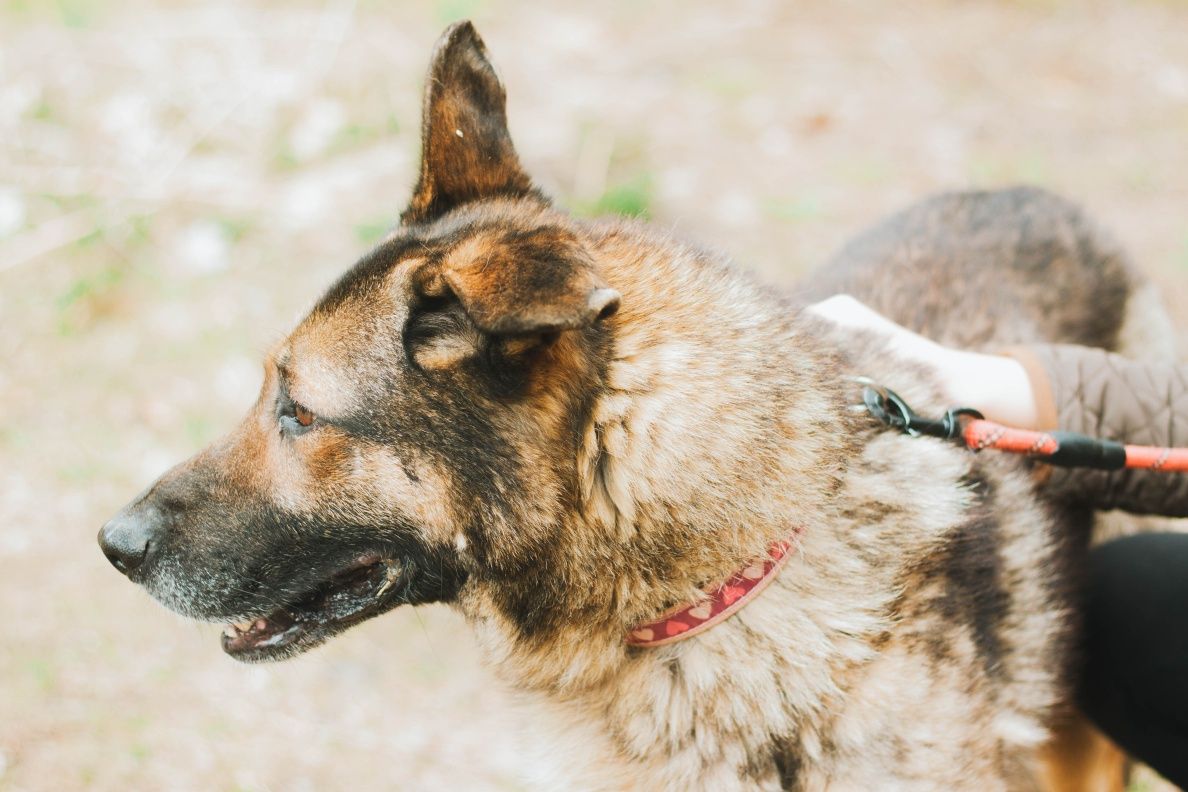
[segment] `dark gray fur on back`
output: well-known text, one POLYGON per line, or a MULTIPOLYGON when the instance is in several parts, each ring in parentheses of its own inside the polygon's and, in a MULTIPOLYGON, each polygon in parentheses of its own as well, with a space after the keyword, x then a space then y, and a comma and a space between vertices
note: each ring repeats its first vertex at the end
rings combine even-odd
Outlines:
POLYGON ((850 241, 826 266, 810 275, 802 287, 808 301, 847 292, 902 325, 948 345, 982 347, 1038 342, 1070 343, 1116 349, 1128 300, 1140 282, 1118 245, 1088 219, 1080 208, 1063 198, 1037 188, 1019 187, 1005 190, 945 193, 929 198, 887 218, 850 241))

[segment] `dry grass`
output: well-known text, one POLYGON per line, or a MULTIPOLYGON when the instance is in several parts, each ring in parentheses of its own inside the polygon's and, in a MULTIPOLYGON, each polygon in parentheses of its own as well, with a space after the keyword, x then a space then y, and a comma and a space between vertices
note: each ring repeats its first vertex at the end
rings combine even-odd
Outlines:
POLYGON ((0 595, 0 788, 254 790, 419 788, 514 789, 518 759, 505 699, 479 664, 464 625, 444 608, 396 613, 365 625, 324 649, 287 665, 246 668, 222 657, 214 628, 192 626, 165 612, 111 571, 92 541, 99 524, 143 484, 220 432, 254 398, 260 354, 316 294, 394 221, 413 179, 421 81, 430 46, 444 23, 462 14, 475 17, 509 86, 513 132, 531 169, 551 192, 582 211, 630 210, 721 248, 775 280, 789 281, 873 218, 931 190, 1034 181, 1079 198, 1115 230, 1179 305, 1188 290, 1188 6, 1177 3, 820 3, 790 11, 777 1, 506 4, 480 1, 203 4, 25 0, 0 6, 0 595))

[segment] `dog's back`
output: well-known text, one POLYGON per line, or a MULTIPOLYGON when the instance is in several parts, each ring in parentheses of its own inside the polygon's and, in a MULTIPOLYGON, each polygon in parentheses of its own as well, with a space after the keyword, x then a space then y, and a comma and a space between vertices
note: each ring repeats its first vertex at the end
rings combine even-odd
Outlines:
MULTIPOLYGON (((697 479, 696 463, 710 458, 720 491, 738 478, 762 507, 751 511, 805 524, 798 557, 757 602, 691 647, 634 656, 622 687, 604 686, 574 711, 595 711, 607 698, 631 701, 644 688, 669 703, 660 714, 624 706, 632 739, 650 746, 645 755, 663 757, 684 745, 683 728, 721 740, 688 765, 657 759, 650 779, 664 788, 1027 789, 1037 778, 1036 754, 1070 700, 1077 574, 1087 548, 1090 514, 1044 502, 1021 459, 987 454, 974 456, 942 441, 909 438, 843 414, 847 375, 866 374, 899 389, 909 402, 931 413, 945 404, 929 373, 894 355, 878 337, 822 327, 810 321, 772 319, 770 300, 709 260, 673 255, 607 270, 615 283, 644 285, 651 298, 626 289, 612 383, 640 365, 640 329, 659 350, 680 344, 698 351, 663 377, 669 389, 690 378, 730 407, 713 411, 713 436, 743 457, 704 453, 707 440, 691 443, 697 406, 707 399, 692 388, 681 401, 682 436, 666 437, 666 452, 683 460, 675 479, 697 479), (749 425, 774 412, 792 427, 774 448, 737 429, 744 411, 749 425), (760 476, 739 475, 743 461, 769 457, 787 466, 760 476), (689 684, 686 673, 708 681, 685 707, 672 705, 689 684), (805 462, 804 455, 826 437, 846 439, 805 462), (746 705, 757 723, 744 729, 728 714, 746 705), (731 753, 749 756, 750 777, 737 778, 731 753), (764 702, 785 702, 786 710, 767 712, 764 702), (832 362, 807 357, 838 351, 832 362), (648 305, 647 317, 635 314, 632 305, 648 305), (818 469, 831 475, 809 481, 818 469)), ((1120 253, 1073 205, 1039 190, 941 195, 899 214, 858 238, 807 285, 814 298, 847 291, 898 321, 952 345, 990 347, 1047 340, 1120 348, 1127 336, 1127 319, 1145 287, 1120 253)), ((654 464, 621 476, 632 484, 665 469, 654 464)), ((606 758, 589 771, 619 782, 606 758)), ((659 439, 632 434, 627 420, 628 447, 659 439)), ((650 250, 663 243, 639 236, 632 245, 650 250)), ((627 261, 630 257, 603 250, 600 260, 627 261)), ((547 782, 561 783, 566 771, 558 770, 547 782)))
POLYGON ((970 348, 1000 348, 1007 345, 1040 342, 1080 344, 1153 359, 1170 358, 1173 333, 1153 291, 1127 260, 1120 247, 1071 202, 1038 188, 1020 187, 1006 190, 947 193, 934 196, 882 221, 850 241, 829 264, 809 277, 803 287, 811 298, 847 292, 901 324, 945 344, 970 348))

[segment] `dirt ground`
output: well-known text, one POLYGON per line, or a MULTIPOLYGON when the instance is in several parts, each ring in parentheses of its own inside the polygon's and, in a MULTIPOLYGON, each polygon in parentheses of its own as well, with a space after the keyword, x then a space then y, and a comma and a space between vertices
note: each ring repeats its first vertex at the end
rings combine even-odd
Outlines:
POLYGON ((245 667, 221 654, 215 626, 196 626, 166 612, 110 568, 93 542, 101 522, 164 469, 216 436, 255 398, 261 355, 321 290, 392 225, 410 189, 417 155, 421 82, 430 48, 445 22, 474 17, 509 88, 511 124, 524 160, 546 189, 579 212, 640 212, 682 235, 725 250, 775 282, 790 282, 868 222, 932 190, 1026 182, 1048 186, 1081 200, 1126 243, 1178 310, 1188 292, 1188 5, 1178 2, 830 2, 483 2, 173 3, 9 0, 0 5, 0 706, 0 790, 224 790, 517 789, 518 753, 506 699, 480 664, 464 624, 446 608, 395 611, 287 665, 245 667))

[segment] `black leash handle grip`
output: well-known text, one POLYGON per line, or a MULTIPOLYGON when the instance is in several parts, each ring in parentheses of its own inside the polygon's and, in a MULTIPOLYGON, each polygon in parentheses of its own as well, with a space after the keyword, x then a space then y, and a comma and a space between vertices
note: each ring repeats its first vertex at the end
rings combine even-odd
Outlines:
POLYGON ((1048 433, 1057 443, 1057 449, 1051 454, 1044 457, 1044 462, 1063 467, 1078 467, 1105 470, 1119 470, 1126 467, 1127 457, 1125 446, 1115 441, 1090 437, 1079 433, 1057 431, 1048 433))

